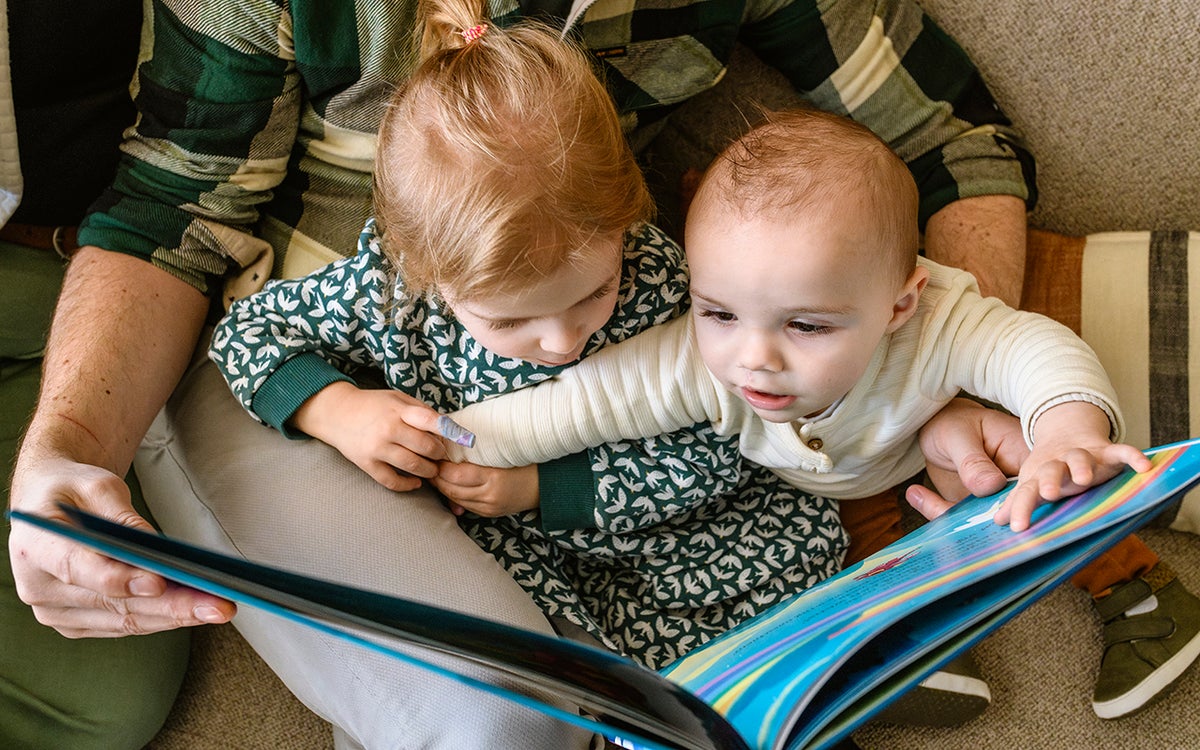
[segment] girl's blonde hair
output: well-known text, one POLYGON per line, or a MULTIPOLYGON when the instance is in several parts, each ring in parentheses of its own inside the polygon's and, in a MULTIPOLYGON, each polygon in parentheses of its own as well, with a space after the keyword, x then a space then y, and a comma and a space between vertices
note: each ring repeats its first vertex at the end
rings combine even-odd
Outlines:
POLYGON ((375 171, 375 211, 383 233, 384 249, 412 294, 452 291, 457 300, 519 290, 533 278, 550 274, 588 254, 587 247, 601 241, 612 245, 615 266, 625 231, 653 215, 653 204, 642 174, 623 135, 614 105, 586 53, 544 24, 528 21, 504 29, 487 21, 481 0, 421 0, 420 64, 410 79, 401 86, 381 124, 375 171))

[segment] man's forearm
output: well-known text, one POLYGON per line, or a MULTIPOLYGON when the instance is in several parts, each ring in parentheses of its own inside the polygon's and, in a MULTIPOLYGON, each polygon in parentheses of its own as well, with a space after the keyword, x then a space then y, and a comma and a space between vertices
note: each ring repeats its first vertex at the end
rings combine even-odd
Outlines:
POLYGON ((45 354, 43 379, 40 399, 21 451, 28 460, 32 453, 61 456, 107 469, 120 476, 126 472, 146 429, 179 380, 196 345, 209 302, 197 289, 140 259, 87 246, 74 257, 68 269, 45 354))
POLYGON ((1022 199, 1008 195, 987 195, 962 199, 952 202, 933 215, 927 224, 925 236, 925 254, 934 261, 969 271, 976 277, 983 295, 997 297, 1013 308, 1019 308, 1024 278, 1026 250, 1026 206, 1022 199))

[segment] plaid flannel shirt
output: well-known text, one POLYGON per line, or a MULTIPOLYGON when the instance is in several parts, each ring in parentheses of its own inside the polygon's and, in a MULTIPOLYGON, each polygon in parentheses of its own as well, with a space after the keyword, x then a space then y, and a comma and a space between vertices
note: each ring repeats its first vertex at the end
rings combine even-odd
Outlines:
MULTIPOLYGON (((412 67, 416 2, 364 0, 151 0, 141 60, 131 87, 140 115, 124 145, 119 174, 81 227, 80 242, 141 256, 205 292, 215 293, 224 277, 229 297, 254 291, 270 276, 296 277, 355 251, 356 236, 371 212, 372 167, 377 127, 395 83, 412 67)), ((909 163, 921 190, 923 219, 958 197, 1005 193, 1034 201, 1032 161, 963 51, 909 0, 595 0, 573 30, 601 63, 627 129, 650 124, 721 79, 738 40, 779 71, 815 106, 852 116, 876 131, 909 163)), ((500 25, 528 14, 568 15, 569 1, 542 0, 490 0, 491 16, 500 25)))

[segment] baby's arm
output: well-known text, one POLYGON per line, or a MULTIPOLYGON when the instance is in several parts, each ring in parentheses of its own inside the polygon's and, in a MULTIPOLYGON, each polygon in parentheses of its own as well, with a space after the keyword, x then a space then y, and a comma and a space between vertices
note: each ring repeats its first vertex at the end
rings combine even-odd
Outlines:
POLYGON ((473 404, 452 415, 454 420, 478 436, 473 449, 450 446, 451 459, 492 466, 518 466, 541 463, 606 443, 654 436, 717 418, 716 390, 692 344, 690 316, 647 330, 619 344, 605 348, 544 383, 473 404))
POLYGON ((1016 395, 1009 408, 1019 414, 1030 451, 1018 474, 1018 482, 996 515, 996 521, 1020 532, 1029 526, 1033 510, 1042 502, 1060 500, 1109 479, 1128 466, 1140 471, 1149 468, 1149 461, 1140 450, 1118 442, 1123 436, 1124 424, 1111 382, 1092 350, 1068 329, 1041 316, 1021 313, 1025 330, 1022 336, 1024 351, 1018 354, 1009 381, 1010 393, 1016 395))
POLYGON ((925 349, 934 352, 928 362, 946 364, 949 384, 999 403, 1019 416, 1030 454, 1021 465, 1016 486, 995 518, 1019 531, 1028 527, 1033 509, 1043 501, 1059 500, 1113 477, 1127 465, 1139 471, 1149 467, 1148 459, 1136 448, 1118 443, 1125 431, 1114 388, 1094 352, 1068 328, 1044 316, 1010 309, 995 299, 980 299, 972 283, 964 287, 964 278, 935 270, 952 291, 944 298, 953 304, 938 306, 924 324, 938 330, 937 341, 925 349), (963 291, 956 295, 952 288, 957 285, 963 291))

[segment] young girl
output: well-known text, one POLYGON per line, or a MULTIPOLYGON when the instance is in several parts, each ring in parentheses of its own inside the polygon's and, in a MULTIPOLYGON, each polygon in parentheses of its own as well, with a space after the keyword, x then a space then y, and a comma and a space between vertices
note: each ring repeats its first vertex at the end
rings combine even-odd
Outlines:
POLYGON ((608 95, 583 53, 534 23, 502 29, 486 23, 477 4, 454 0, 426 8, 421 67, 398 91, 380 132, 376 174, 377 217, 361 234, 358 254, 302 279, 271 283, 260 293, 234 304, 214 335, 211 354, 242 404, 257 418, 291 435, 307 434, 330 443, 386 487, 403 491, 426 477, 452 500, 469 503, 508 498, 529 511, 496 520, 461 514, 462 528, 494 555, 564 631, 583 629, 609 646, 655 668, 837 570, 846 542, 834 502, 795 491, 761 468, 742 464, 733 438, 718 437, 705 423, 649 440, 608 444, 547 464, 500 471, 464 465, 436 469, 443 450, 431 430, 438 411, 444 412, 553 377, 580 358, 685 312, 688 278, 680 248, 647 222, 653 207, 608 95), (352 377, 363 372, 380 371, 390 389, 362 389, 352 377))

